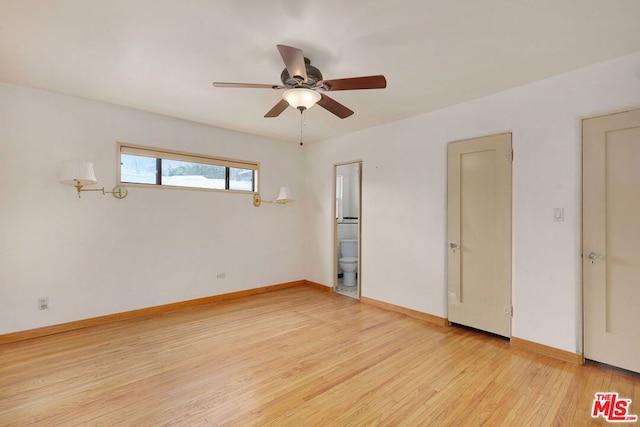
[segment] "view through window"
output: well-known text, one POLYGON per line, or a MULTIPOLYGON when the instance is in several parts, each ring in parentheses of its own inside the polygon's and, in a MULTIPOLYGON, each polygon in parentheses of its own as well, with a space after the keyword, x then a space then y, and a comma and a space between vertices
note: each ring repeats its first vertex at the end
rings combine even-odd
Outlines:
POLYGON ((257 191, 257 176, 260 165, 256 162, 224 158, 167 150, 119 143, 120 165, 120 182, 124 184, 137 184, 221 190, 231 190, 253 192, 257 191))

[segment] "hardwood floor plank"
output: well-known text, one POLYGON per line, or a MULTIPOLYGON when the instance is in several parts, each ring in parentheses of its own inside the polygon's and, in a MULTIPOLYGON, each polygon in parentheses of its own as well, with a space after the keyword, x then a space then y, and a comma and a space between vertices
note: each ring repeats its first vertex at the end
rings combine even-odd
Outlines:
POLYGON ((640 375, 590 362, 582 366, 511 347, 508 340, 464 328, 440 326, 345 297, 302 286, 117 323, 101 325, 25 341, 0 345, 0 426, 40 425, 45 426, 89 425, 181 426, 344 425, 602 425, 603 419, 593 420, 590 415, 594 394, 599 391, 617 391, 621 397, 634 399, 630 411, 640 413, 640 375))

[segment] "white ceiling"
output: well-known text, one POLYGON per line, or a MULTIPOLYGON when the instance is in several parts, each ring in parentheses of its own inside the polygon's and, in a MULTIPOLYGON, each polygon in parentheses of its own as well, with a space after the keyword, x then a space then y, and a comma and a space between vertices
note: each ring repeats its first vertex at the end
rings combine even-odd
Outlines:
POLYGON ((388 79, 388 89, 328 93, 356 113, 343 121, 317 105, 307 112, 304 141, 317 141, 438 109, 640 50, 640 0, 331 0, 0 0, 0 80, 7 82, 113 103, 207 124, 297 142, 300 134, 300 113, 289 107, 280 117, 269 119, 262 117, 280 98, 281 92, 265 89, 212 88, 213 81, 279 84, 283 64, 275 44, 285 44, 301 48, 327 79, 382 74, 388 79))

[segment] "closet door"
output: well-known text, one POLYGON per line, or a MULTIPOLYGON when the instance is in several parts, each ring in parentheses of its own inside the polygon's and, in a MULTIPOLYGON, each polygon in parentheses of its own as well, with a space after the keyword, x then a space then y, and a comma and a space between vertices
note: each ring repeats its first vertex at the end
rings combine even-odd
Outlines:
POLYGON ((512 158, 511 133, 477 138, 450 143, 448 147, 448 321, 509 337, 511 332, 511 188, 512 158))
POLYGON ((584 311, 584 354, 586 358, 613 365, 640 373, 640 150, 640 109, 622 113, 599 117, 583 121, 583 279, 584 311))

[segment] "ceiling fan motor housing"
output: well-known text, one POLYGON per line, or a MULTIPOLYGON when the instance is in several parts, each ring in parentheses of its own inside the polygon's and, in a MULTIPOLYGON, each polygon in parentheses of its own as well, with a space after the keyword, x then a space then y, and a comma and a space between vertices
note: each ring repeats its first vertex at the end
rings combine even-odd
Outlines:
POLYGON ((280 77, 283 85, 289 88, 296 88, 301 87, 312 88, 316 87, 318 82, 324 80, 320 70, 310 64, 310 60, 305 57, 304 59, 307 76, 307 80, 305 83, 299 76, 295 77, 290 76, 286 68, 282 72, 280 77))

